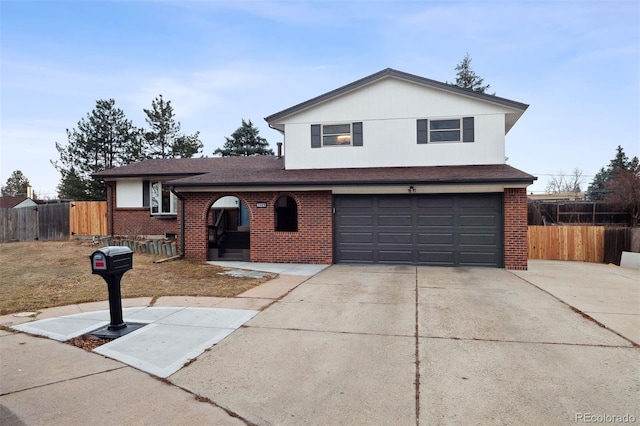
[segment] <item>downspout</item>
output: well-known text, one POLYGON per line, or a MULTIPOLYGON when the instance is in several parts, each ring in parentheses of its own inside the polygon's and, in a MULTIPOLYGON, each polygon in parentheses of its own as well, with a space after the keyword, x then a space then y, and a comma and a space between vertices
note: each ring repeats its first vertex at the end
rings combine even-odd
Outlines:
POLYGON ((184 224, 185 212, 184 197, 180 194, 176 192, 174 186, 170 186, 170 192, 174 194, 180 201, 180 211, 181 209, 180 218, 180 251, 179 256, 184 258, 185 254, 185 222, 184 224))
POLYGON ((109 186, 110 191, 108 191, 110 196, 108 196, 110 206, 109 207, 109 234, 112 238, 114 235, 114 212, 115 186, 115 182, 104 182, 109 186))

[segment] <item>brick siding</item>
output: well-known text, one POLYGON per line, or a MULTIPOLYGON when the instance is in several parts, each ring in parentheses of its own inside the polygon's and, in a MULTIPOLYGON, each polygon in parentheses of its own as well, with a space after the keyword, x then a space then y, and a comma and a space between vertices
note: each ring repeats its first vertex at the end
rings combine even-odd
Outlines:
POLYGON ((133 237, 138 236, 175 234, 179 237, 179 222, 175 217, 162 219, 155 217, 151 217, 149 208, 116 208, 112 213, 112 208, 116 202, 113 198, 114 193, 112 185, 107 185, 107 201, 108 217, 114 220, 110 223, 109 232, 112 235, 124 235, 133 237))
POLYGON ((527 199, 526 188, 505 188, 504 193, 504 260, 506 269, 515 270, 527 270, 528 266, 528 252, 527 199))
POLYGON ((330 191, 316 191, 312 192, 254 192, 231 194, 201 193, 185 193, 185 258, 197 260, 206 260, 208 252, 207 233, 207 224, 212 222, 210 206, 223 195, 234 195, 244 202, 249 212, 250 220, 250 261, 256 262, 331 264, 333 259, 332 195, 330 191), (298 210, 298 232, 276 232, 274 228, 275 223, 274 210, 275 201, 281 196, 290 196, 296 201, 298 210), (257 202, 266 202, 266 208, 257 208, 257 202))

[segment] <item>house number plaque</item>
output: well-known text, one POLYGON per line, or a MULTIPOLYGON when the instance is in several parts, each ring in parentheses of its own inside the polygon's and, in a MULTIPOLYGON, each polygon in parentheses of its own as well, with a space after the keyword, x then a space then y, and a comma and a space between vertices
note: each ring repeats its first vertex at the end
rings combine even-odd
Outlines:
POLYGON ((265 208, 267 207, 267 203, 265 202, 257 202, 256 205, 257 208, 265 208))

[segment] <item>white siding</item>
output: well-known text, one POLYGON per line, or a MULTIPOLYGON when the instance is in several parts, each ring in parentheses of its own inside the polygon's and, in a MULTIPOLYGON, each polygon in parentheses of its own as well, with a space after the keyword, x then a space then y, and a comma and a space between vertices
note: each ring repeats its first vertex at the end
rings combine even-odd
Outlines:
POLYGON ((281 123, 285 125, 286 169, 369 167, 457 165, 488 164, 503 164, 505 160, 505 114, 513 111, 505 107, 392 78, 388 78, 286 118, 281 123), (416 119, 432 119, 460 118, 475 117, 475 143, 445 143, 417 144, 416 119), (363 121, 363 147, 342 146, 311 148, 310 139, 310 124, 349 123, 363 121))
POLYGON ((118 180, 116 183, 116 207, 121 208, 139 208, 143 207, 143 193, 142 180, 118 180))

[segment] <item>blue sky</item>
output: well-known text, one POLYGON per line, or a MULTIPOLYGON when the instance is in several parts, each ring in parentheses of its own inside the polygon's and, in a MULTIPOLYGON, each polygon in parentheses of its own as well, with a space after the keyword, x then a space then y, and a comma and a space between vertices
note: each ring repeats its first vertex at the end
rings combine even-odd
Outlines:
POLYGON ((21 169, 41 197, 53 197, 60 177, 49 161, 59 159, 54 142, 67 143, 65 129, 77 128, 77 122, 94 108, 96 100, 112 98, 136 126, 145 126, 143 109, 159 94, 171 101, 184 133, 199 131, 209 157, 240 124, 242 118, 252 120, 273 147, 282 138, 262 120, 268 115, 388 67, 442 81, 455 81, 455 65, 469 52, 474 70, 497 95, 531 105, 507 136, 506 154, 510 165, 540 177, 528 191, 542 192, 551 174, 582 168, 586 187, 596 172, 614 157, 617 145, 622 145, 629 157, 640 156, 640 3, 636 1, 299 1, 272 2, 266 1, 0 1, 0 182, 3 186, 13 171, 21 169))

